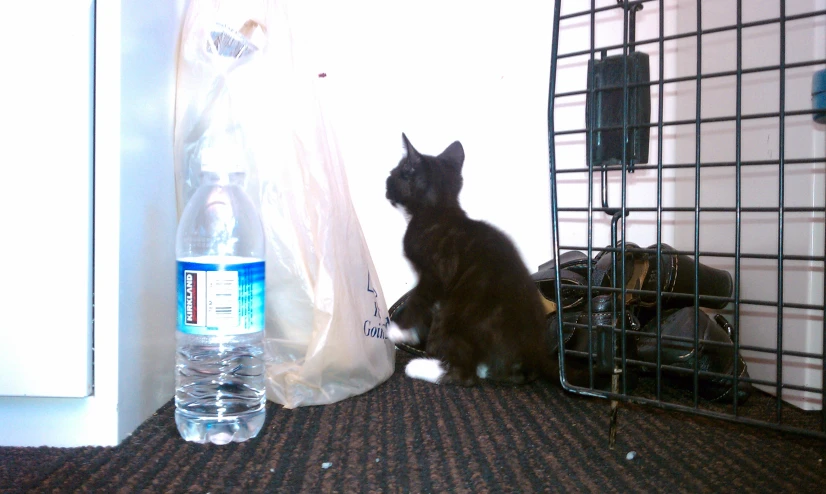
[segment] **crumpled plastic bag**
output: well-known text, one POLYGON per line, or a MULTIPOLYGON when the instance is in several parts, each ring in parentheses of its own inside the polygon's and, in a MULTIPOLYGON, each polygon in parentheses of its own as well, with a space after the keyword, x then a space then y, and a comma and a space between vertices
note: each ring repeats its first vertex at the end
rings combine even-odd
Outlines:
POLYGON ((260 208, 267 238, 266 273, 267 278, 265 347, 268 399, 289 408, 331 403, 368 391, 388 378, 394 371, 394 347, 385 335, 389 319, 385 299, 350 196, 344 165, 315 88, 319 76, 301 72, 301 57, 313 55, 302 51, 301 34, 309 32, 306 17, 291 16, 290 1, 256 0, 194 0, 189 4, 183 28, 178 61, 174 155, 179 214, 198 185, 200 175, 199 150, 218 132, 230 132, 246 148, 247 191, 260 208))

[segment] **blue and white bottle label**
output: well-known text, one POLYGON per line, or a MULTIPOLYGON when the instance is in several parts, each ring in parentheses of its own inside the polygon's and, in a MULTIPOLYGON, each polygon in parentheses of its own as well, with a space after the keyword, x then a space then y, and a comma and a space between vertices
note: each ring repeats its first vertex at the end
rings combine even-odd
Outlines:
POLYGON ((188 334, 201 335, 237 335, 254 333, 265 329, 265 262, 260 260, 248 262, 226 263, 194 262, 183 260, 177 260, 178 296, 178 330, 188 334))

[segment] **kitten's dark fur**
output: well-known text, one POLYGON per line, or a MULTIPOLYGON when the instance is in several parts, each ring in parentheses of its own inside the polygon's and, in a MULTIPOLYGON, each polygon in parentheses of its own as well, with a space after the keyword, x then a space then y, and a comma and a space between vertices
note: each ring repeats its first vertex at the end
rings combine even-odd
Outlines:
POLYGON ((463 182, 461 173, 464 157, 463 147, 457 140, 436 157, 420 154, 402 134, 407 154, 391 172, 386 184, 386 197, 395 206, 402 206, 409 216, 409 222, 404 238, 404 252, 418 275, 418 280, 396 322, 401 329, 417 331, 427 353, 445 364, 445 375, 437 382, 470 385, 477 383, 479 365, 485 366, 490 379, 515 383, 527 382, 538 377, 553 377, 557 371, 552 332, 547 330, 546 316, 535 285, 517 250, 506 235, 487 223, 470 219, 459 205, 459 195, 463 182))

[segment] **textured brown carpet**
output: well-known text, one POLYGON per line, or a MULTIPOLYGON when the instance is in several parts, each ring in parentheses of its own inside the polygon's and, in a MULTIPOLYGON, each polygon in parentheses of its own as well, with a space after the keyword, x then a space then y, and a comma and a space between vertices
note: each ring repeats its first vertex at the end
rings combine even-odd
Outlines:
MULTIPOLYGON (((175 429, 172 402, 163 407, 117 448, 0 448, 0 492, 359 492, 787 492, 823 492, 826 488, 826 441, 649 407, 625 405, 620 410, 617 443, 613 450, 607 448, 608 402, 602 399, 585 398, 562 391, 558 384, 538 382, 518 387, 488 384, 474 388, 442 387, 406 378, 400 370, 410 356, 399 352, 396 375, 375 390, 334 405, 287 410, 271 404, 264 429, 256 440, 219 447, 184 443, 175 429)), ((745 406, 764 407, 758 395, 745 406)))

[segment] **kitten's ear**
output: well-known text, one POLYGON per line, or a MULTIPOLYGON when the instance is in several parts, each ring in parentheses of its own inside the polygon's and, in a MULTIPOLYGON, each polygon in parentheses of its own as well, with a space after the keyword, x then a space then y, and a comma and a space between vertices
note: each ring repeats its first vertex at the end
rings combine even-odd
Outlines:
POLYGON ((447 161, 455 165, 461 170, 464 160, 465 156, 464 152, 463 147, 459 141, 455 141, 444 150, 438 157, 439 159, 447 161))
POLYGON ((420 153, 414 148, 404 133, 402 133, 402 138, 406 149, 408 161, 418 161, 421 157, 420 153))

